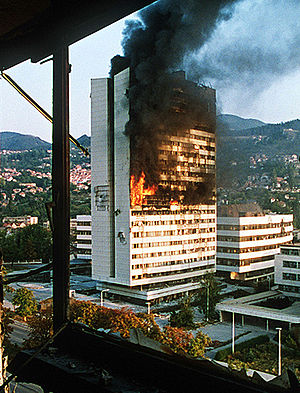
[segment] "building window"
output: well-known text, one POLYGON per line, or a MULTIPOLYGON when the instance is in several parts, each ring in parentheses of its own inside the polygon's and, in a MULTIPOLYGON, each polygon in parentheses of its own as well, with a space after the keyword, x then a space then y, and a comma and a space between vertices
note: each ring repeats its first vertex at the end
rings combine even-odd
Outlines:
POLYGON ((300 263, 294 262, 296 261, 291 261, 283 260, 283 267, 292 268, 296 269, 299 268, 300 268, 300 263))
POLYGON ((283 273, 283 279, 285 280, 289 280, 296 281, 297 279, 297 275, 294 273, 283 273))

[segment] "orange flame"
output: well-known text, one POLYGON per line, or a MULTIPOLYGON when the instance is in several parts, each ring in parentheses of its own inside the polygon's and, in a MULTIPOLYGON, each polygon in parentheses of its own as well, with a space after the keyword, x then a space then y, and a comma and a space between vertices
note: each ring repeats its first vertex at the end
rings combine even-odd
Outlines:
POLYGON ((144 197, 147 195, 154 195, 157 190, 157 186, 154 185, 145 189, 144 190, 145 176, 144 172, 142 172, 141 176, 137 182, 136 183, 134 175, 131 176, 130 181, 130 192, 131 206, 142 205, 144 201, 144 197))

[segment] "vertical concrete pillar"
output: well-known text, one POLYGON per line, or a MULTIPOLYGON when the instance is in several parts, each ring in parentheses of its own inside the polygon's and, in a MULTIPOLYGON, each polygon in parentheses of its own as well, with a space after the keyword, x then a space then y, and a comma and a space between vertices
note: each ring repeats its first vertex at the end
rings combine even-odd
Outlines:
POLYGON ((54 52, 53 57, 53 133, 52 156, 52 196, 54 204, 53 211, 53 320, 54 332, 58 331, 64 323, 68 321, 69 317, 69 282, 70 270, 69 266, 70 254, 70 165, 69 138, 69 72, 70 68, 68 58, 68 45, 61 44, 54 52))

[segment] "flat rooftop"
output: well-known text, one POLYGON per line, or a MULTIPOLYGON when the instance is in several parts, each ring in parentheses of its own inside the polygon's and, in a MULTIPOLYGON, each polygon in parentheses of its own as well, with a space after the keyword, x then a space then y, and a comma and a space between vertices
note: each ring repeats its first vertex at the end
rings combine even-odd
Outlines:
POLYGON ((256 304, 269 299, 273 299, 278 298, 283 296, 281 292, 277 291, 267 291, 260 293, 256 294, 247 296, 241 298, 228 300, 217 304, 216 308, 218 311, 222 311, 239 314, 247 316, 252 316, 261 318, 265 319, 281 321, 290 323, 295 324, 300 324, 300 302, 295 302, 291 305, 283 309, 278 309, 267 307, 263 307, 256 304))

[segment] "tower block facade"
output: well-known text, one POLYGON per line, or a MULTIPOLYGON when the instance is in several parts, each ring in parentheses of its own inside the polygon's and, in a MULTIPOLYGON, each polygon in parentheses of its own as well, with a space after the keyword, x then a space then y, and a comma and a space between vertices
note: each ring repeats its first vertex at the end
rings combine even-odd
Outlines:
POLYGON ((178 117, 190 104, 199 109, 190 125, 176 131, 176 127, 170 124, 170 130, 155 135, 155 145, 158 168, 158 178, 155 184, 148 184, 147 177, 141 168, 139 177, 133 171, 133 162, 136 158, 135 143, 125 130, 126 125, 130 118, 130 104, 128 96, 131 77, 129 67, 112 78, 93 79, 91 87, 92 147, 92 270, 93 278, 99 281, 99 288, 109 288, 111 294, 141 302, 173 298, 201 287, 201 280, 205 274, 215 272, 216 238, 215 161, 215 93, 213 89, 198 85, 186 80, 183 72, 176 73, 173 79, 171 109, 178 117))

